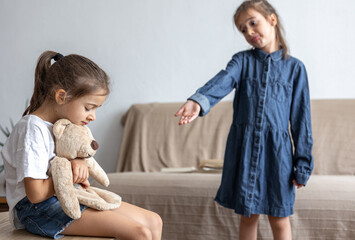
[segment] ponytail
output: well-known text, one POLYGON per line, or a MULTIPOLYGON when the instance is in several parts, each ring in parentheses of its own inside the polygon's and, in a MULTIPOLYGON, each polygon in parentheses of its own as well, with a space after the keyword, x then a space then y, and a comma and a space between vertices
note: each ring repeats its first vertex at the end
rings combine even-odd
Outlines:
POLYGON ((46 52, 42 53, 38 59, 37 65, 35 71, 34 91, 30 101, 30 105, 27 108, 23 114, 23 116, 24 116, 33 112, 39 108, 43 103, 45 100, 49 90, 46 86, 45 80, 51 65, 51 60, 55 57, 57 53, 53 51, 44 51, 46 52))
POLYGON ((30 104, 23 114, 23 116, 30 114, 40 108, 45 101, 55 101, 55 93, 58 89, 62 89, 66 91, 66 101, 71 101, 71 100, 94 92, 100 89, 106 90, 105 91, 106 96, 110 92, 109 85, 109 78, 103 70, 91 60, 82 56, 74 54, 64 56, 59 53, 52 51, 46 51, 39 56, 35 72, 34 91, 30 101, 30 104), (51 64, 52 58, 55 62, 51 64))

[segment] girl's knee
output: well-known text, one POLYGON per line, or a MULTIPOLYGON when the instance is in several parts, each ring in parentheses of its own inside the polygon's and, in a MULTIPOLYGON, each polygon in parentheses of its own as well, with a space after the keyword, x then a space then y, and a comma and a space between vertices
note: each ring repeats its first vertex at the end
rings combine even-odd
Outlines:
POLYGON ((289 222, 289 217, 277 217, 268 215, 268 218, 270 222, 278 223, 289 222))
POLYGON ((259 219, 259 215, 257 214, 251 214, 250 217, 241 216, 241 222, 250 224, 253 223, 257 223, 259 219))
POLYGON ((138 225, 135 227, 134 236, 133 240, 152 240, 152 234, 151 230, 147 227, 142 225, 138 225))
POLYGON ((289 217, 280 217, 268 216, 269 221, 271 226, 274 227, 278 228, 282 228, 286 227, 290 225, 289 217))
POLYGON ((150 222, 154 230, 161 230, 163 225, 163 223, 162 219, 159 214, 155 213, 152 213, 151 217, 150 218, 150 222))

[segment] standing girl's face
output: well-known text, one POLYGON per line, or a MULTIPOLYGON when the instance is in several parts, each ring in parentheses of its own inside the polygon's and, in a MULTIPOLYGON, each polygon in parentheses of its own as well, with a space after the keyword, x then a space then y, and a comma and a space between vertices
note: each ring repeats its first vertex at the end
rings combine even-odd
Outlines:
MULTIPOLYGON (((59 96, 59 102, 56 98, 58 104, 57 113, 58 119, 65 118, 69 120, 73 123, 77 125, 86 125, 92 121, 96 120, 96 110, 102 105, 106 98, 106 91, 101 89, 91 94, 88 94, 78 98, 72 100, 66 103, 64 96, 64 102, 62 102, 63 99, 60 99, 60 92, 58 95, 58 89, 56 97, 59 96)), ((65 95, 65 90, 63 94, 65 95)))
POLYGON ((277 23, 276 15, 272 14, 267 19, 261 14, 257 11, 252 8, 250 8, 245 11, 241 13, 238 17, 236 21, 236 25, 238 29, 244 36, 247 42, 254 47, 263 50, 264 52, 271 53, 278 50, 280 48, 278 43, 276 39, 275 27, 277 23))

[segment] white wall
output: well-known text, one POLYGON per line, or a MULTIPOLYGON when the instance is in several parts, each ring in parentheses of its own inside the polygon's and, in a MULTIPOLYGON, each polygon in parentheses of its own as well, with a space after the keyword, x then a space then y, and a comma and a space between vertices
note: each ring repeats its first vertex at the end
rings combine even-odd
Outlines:
MULTIPOLYGON (((112 82, 112 93, 105 104, 98 112, 98 119, 89 125, 101 146, 96 158, 108 173, 114 171, 122 132, 122 128, 119 121, 124 112, 134 103, 159 102, 182 102, 200 86, 226 65, 233 53, 249 47, 233 26, 232 15, 241 1, 233 0, 102 0, 53 1, 45 0, 0 0, 0 124, 8 125, 8 118, 18 120, 23 112, 26 99, 30 99, 33 87, 33 76, 37 58, 45 50, 50 49, 64 54, 77 53, 90 58, 98 64, 110 75, 112 82)), ((338 0, 272 0, 271 2, 279 12, 284 24, 292 54, 304 62, 308 71, 312 98, 355 98, 355 71, 353 57, 355 50, 355 32, 353 26, 355 19, 355 0, 338 0)), ((225 99, 233 99, 231 94, 225 99)), ((5 139, 1 135, 0 142, 5 139)))

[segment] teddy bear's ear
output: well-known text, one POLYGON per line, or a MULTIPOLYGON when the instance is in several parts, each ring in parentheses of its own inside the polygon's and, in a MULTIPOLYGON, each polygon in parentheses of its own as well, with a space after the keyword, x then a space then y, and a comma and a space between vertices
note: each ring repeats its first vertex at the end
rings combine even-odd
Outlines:
POLYGON ((65 119, 61 119, 57 121, 56 121, 53 128, 53 133, 55 137, 59 139, 62 135, 66 127, 72 123, 69 120, 65 119))

